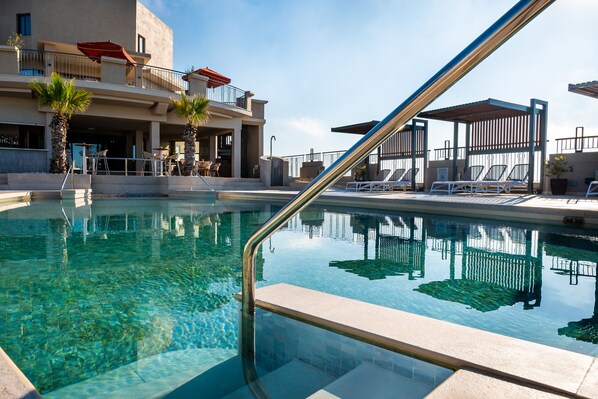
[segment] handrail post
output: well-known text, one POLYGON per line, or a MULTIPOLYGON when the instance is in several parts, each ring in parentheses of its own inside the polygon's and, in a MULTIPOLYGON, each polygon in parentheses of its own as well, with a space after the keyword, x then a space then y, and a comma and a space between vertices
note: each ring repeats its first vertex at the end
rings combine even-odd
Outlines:
POLYGON ((244 248, 243 261, 242 312, 253 316, 255 308, 255 259, 259 246, 282 225, 308 205, 325 190, 332 185, 373 150, 382 144, 396 129, 400 128, 487 57, 536 16, 556 0, 521 0, 429 80, 402 103, 324 172, 317 177, 276 214, 250 236, 244 248))

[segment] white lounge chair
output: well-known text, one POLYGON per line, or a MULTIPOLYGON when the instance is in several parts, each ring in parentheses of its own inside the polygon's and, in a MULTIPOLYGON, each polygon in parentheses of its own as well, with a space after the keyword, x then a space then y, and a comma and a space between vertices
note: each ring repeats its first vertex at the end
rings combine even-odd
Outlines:
POLYGON ((479 184, 490 183, 495 183, 499 181, 504 174, 508 166, 502 164, 498 164, 490 167, 484 176, 481 180, 467 180, 455 181, 452 186, 451 193, 460 192, 467 192, 472 193, 477 191, 479 184))
POLYGON ((437 181, 433 182, 429 193, 440 192, 445 192, 450 195, 454 192, 466 192, 464 191, 472 192, 472 185, 467 186, 462 183, 464 183, 478 180, 485 166, 479 165, 475 165, 473 166, 469 166, 465 172, 462 179, 455 181, 437 181))
POLYGON ((393 181, 388 181, 380 185, 383 191, 391 191, 397 187, 402 188, 404 192, 407 187, 411 185, 413 180, 419 171, 419 167, 414 169, 410 168, 399 180, 393 181))
POLYGON ((590 183, 585 197, 588 198, 589 196, 598 195, 598 180, 595 180, 591 182, 590 183))
POLYGON ((516 187, 523 187, 527 188, 528 184, 529 164, 517 164, 512 168, 507 177, 506 180, 490 181, 482 181, 475 184, 476 188, 476 192, 491 192, 496 193, 507 192, 516 187))
MULTIPOLYGON (((345 191, 351 190, 358 191, 360 190, 362 186, 369 184, 372 181, 351 181, 346 183, 345 191)), ((383 169, 378 172, 378 173, 374 181, 382 181, 389 175, 390 171, 389 169, 383 169)))
POLYGON ((405 169, 399 168, 394 171, 393 174, 389 175, 386 179, 378 181, 374 181, 366 182, 366 184, 361 185, 360 190, 363 191, 367 190, 371 191, 375 191, 382 190, 383 185, 388 182, 400 180, 405 173, 405 169))

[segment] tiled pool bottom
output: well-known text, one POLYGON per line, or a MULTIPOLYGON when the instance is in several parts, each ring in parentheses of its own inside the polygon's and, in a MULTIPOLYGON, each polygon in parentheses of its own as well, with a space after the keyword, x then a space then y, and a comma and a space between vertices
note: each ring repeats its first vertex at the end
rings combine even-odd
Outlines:
MULTIPOLYGON (((346 397, 394 397, 398 391, 403 397, 412 399, 424 397, 452 374, 451 370, 396 353, 291 319, 258 309, 255 318, 255 365, 261 384, 271 398, 301 399, 320 392, 346 397)), ((236 350, 202 349, 175 351, 148 357, 85 381, 62 388, 45 395, 48 399, 110 398, 115 399, 142 398, 184 399, 201 398, 253 398, 244 382, 242 371, 242 362, 236 350)))

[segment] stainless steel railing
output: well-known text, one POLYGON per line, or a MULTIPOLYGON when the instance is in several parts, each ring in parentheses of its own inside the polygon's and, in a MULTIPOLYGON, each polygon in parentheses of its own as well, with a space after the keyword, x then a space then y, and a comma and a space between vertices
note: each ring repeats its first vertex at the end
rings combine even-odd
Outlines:
POLYGON ((289 219, 303 209, 372 151, 380 145, 392 134, 401 127, 499 47, 524 26, 551 4, 555 0, 521 0, 414 93, 367 134, 323 173, 316 178, 276 214, 250 236, 244 248, 243 263, 242 312, 248 315, 253 315, 255 310, 255 259, 259 246, 282 225, 286 224, 289 219))

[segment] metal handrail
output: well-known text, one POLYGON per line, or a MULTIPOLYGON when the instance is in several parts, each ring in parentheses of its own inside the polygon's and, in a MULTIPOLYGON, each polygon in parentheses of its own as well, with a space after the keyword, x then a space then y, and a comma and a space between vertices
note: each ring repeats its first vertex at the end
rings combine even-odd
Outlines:
POLYGON ((242 314, 253 315, 255 311, 255 259, 259 246, 280 227, 286 224, 288 220, 307 206, 324 191, 331 186, 342 176, 401 127, 499 47, 536 16, 556 0, 521 0, 429 80, 402 103, 332 165, 309 184, 286 205, 250 236, 244 248, 243 259, 242 314))
MULTIPOLYGON (((73 169, 73 165, 72 162, 69 166, 69 167, 61 185, 61 186, 60 190, 63 191, 66 183, 69 176, 69 174, 71 174, 73 169)), ((73 176, 73 190, 74 188, 74 174, 73 176)))
MULTIPOLYGON (((194 174, 200 178, 205 185, 207 185, 210 190, 210 191, 214 192, 216 190, 203 178, 204 177, 195 170, 193 168, 190 175, 192 178, 194 174)), ((191 179, 190 190, 191 192, 192 190, 192 181, 191 179)))

